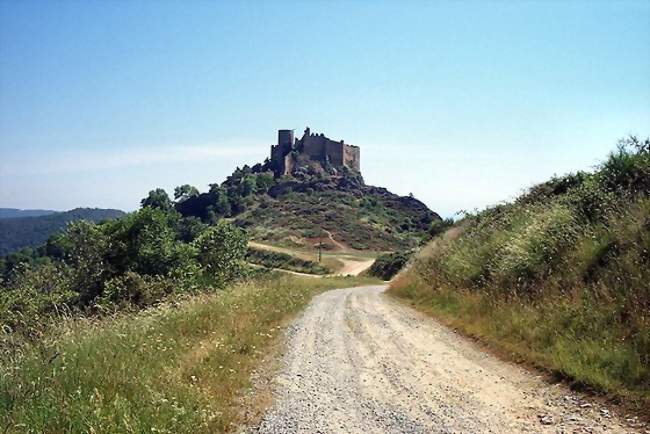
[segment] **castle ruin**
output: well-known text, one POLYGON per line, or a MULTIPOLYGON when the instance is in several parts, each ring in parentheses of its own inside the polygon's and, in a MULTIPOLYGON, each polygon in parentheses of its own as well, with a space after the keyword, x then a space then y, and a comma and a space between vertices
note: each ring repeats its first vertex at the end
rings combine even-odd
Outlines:
POLYGON ((291 175, 295 167, 307 164, 311 162, 320 163, 321 167, 325 168, 329 166, 334 169, 346 168, 356 172, 360 172, 360 147, 347 144, 342 140, 337 142, 326 137, 323 133, 317 134, 312 134, 308 126, 301 139, 294 138, 294 130, 278 130, 278 143, 271 146, 271 163, 276 176, 291 175))

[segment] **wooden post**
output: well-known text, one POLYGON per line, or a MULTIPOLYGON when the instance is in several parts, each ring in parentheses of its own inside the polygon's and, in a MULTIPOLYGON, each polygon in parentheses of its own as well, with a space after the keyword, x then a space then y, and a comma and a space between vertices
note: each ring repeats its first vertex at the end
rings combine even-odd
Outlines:
POLYGON ((319 233, 318 254, 318 263, 321 263, 322 255, 322 228, 321 231, 319 233))

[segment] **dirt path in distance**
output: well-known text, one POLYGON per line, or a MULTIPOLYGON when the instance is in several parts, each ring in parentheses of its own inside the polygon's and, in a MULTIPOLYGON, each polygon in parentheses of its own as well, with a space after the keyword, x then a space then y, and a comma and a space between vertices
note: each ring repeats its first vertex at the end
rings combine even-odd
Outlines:
POLYGON ((349 275, 358 276, 364 271, 371 267, 375 260, 358 260, 342 259, 338 259, 344 264, 343 268, 336 273, 338 275, 343 275, 341 276, 349 275))

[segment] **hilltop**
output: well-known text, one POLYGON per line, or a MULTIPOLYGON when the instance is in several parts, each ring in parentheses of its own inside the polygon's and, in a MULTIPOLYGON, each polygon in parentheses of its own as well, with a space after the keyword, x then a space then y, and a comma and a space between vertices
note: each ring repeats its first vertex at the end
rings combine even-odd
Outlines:
POLYGON ((270 157, 263 163, 237 168, 222 184, 212 184, 208 192, 199 194, 195 187, 185 186, 177 192, 176 209, 185 216, 195 216, 208 224, 222 217, 231 219, 236 225, 246 228, 252 239, 295 247, 308 247, 322 241, 326 248, 381 251, 404 249, 416 246, 434 221, 441 219, 423 203, 411 196, 400 196, 392 193, 385 188, 366 185, 361 174, 360 148, 341 141, 334 141, 321 134, 314 134, 308 127, 301 139, 294 138, 292 130, 279 130, 277 144, 272 146, 270 157))

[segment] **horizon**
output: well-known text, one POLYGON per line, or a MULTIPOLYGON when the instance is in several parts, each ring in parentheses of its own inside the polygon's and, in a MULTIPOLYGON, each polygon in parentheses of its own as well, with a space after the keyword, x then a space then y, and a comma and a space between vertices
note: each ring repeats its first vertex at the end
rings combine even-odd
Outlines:
POLYGON ((279 3, 180 3, 57 2, 53 3, 0 2, 0 176, 0 208, 69 210, 78 207, 114 208, 132 212, 151 189, 162 187, 171 195, 175 186, 188 183, 205 192, 209 183, 222 182, 236 167, 264 161, 280 129, 312 130, 361 148, 361 171, 366 182, 402 195, 412 194, 445 218, 458 211, 478 209, 513 199, 527 188, 552 176, 592 168, 614 150, 617 140, 631 134, 650 137, 650 3, 644 1, 547 3, 451 2, 397 5, 386 2, 279 3))

